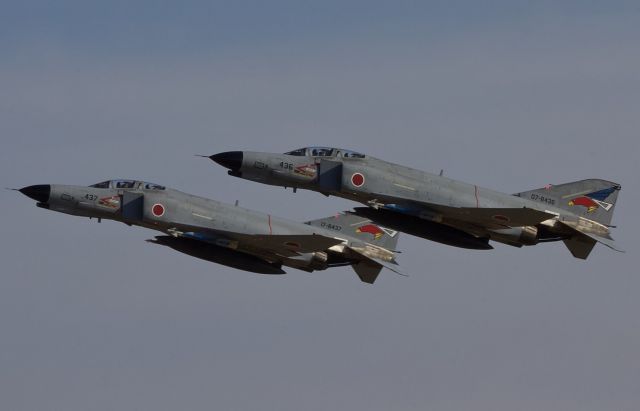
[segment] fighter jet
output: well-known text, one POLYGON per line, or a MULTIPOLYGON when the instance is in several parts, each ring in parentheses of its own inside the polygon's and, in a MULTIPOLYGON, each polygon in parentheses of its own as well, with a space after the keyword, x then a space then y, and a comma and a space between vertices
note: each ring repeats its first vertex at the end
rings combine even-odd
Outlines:
POLYGON ((517 247, 534 245, 542 242, 563 241, 575 258, 586 259, 597 242, 618 251, 610 235, 611 220, 621 185, 609 181, 592 179, 545 187, 513 194, 507 194, 452 179, 381 160, 355 151, 328 147, 305 147, 281 154, 245 151, 222 152, 208 157, 215 162, 229 169, 229 175, 266 184, 317 191, 327 196, 333 195, 360 202, 368 207, 355 207, 355 213, 392 229, 453 246, 471 249, 492 249, 489 240, 517 247))
POLYGON ((34 185, 22 188, 20 192, 36 201, 37 207, 77 216, 112 220, 147 228, 164 233, 148 241, 155 244, 163 245, 194 257, 246 271, 267 274, 285 274, 282 265, 309 272, 335 267, 351 265, 363 283, 373 283, 383 267, 400 274, 395 267, 395 247, 399 236, 397 232, 373 223, 368 219, 347 212, 316 220, 300 223, 185 193, 156 184, 137 180, 108 180, 87 187, 71 185, 34 185))

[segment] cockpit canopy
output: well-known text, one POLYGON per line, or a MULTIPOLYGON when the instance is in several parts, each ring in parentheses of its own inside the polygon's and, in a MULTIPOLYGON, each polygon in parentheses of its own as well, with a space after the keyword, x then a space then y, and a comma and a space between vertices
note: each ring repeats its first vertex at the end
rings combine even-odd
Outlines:
POLYGON ((118 179, 120 180, 109 180, 94 184, 89 187, 100 188, 125 189, 159 190, 165 190, 165 187, 160 185, 148 182, 132 180, 118 179))
POLYGON ((287 152, 283 154, 295 156, 327 157, 359 158, 365 158, 365 155, 351 150, 347 150, 338 148, 324 147, 306 147, 287 152))

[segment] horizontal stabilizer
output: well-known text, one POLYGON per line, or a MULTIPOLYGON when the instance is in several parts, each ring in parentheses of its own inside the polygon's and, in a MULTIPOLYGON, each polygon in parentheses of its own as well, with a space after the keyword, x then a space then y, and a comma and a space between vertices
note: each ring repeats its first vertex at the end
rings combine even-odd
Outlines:
POLYGON ((580 259, 586 259, 590 253, 597 242, 589 237, 585 235, 580 234, 576 234, 570 238, 563 241, 573 256, 580 259))
POLYGON ((404 276, 408 276, 400 271, 393 265, 397 265, 396 260, 384 261, 376 258, 372 258, 365 255, 350 247, 345 247, 345 251, 352 258, 359 260, 359 262, 352 265, 353 268, 360 279, 366 283, 373 284, 381 270, 385 268, 395 273, 404 276))
POLYGON ((624 252, 624 250, 620 249, 616 246, 614 241, 612 238, 608 238, 581 230, 573 225, 567 223, 562 221, 559 222, 564 226, 571 229, 576 235, 588 237, 592 240, 602 244, 616 251, 620 252, 624 252))
POLYGON ((360 262, 352 266, 361 281, 370 284, 374 283, 383 267, 381 265, 371 264, 365 261, 360 262))
POLYGON ((385 268, 393 272, 398 275, 406 277, 410 276, 409 275, 401 271, 397 268, 397 262, 393 261, 389 262, 383 261, 379 259, 371 259, 385 268))
POLYGON ((596 235, 590 234, 584 234, 596 241, 602 244, 615 251, 619 252, 624 253, 625 251, 617 247, 612 239, 603 238, 596 235))

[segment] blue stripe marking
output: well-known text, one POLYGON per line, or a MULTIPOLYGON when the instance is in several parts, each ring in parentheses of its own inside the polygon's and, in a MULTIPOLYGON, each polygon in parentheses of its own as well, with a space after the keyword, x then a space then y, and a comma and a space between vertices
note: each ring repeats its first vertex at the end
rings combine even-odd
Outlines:
POLYGON ((585 195, 588 197, 596 200, 603 201, 616 190, 616 187, 612 187, 604 189, 585 195))

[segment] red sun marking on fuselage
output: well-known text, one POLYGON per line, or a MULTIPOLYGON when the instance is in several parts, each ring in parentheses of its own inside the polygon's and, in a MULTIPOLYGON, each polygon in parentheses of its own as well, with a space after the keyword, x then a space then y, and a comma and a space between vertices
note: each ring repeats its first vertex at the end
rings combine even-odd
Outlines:
POLYGON ((160 217, 164 215, 165 211, 164 205, 157 203, 152 206, 152 214, 157 217, 160 217))
POLYGON ((365 180, 364 175, 360 173, 354 173, 351 178, 351 183, 356 187, 360 187, 364 184, 365 180))

